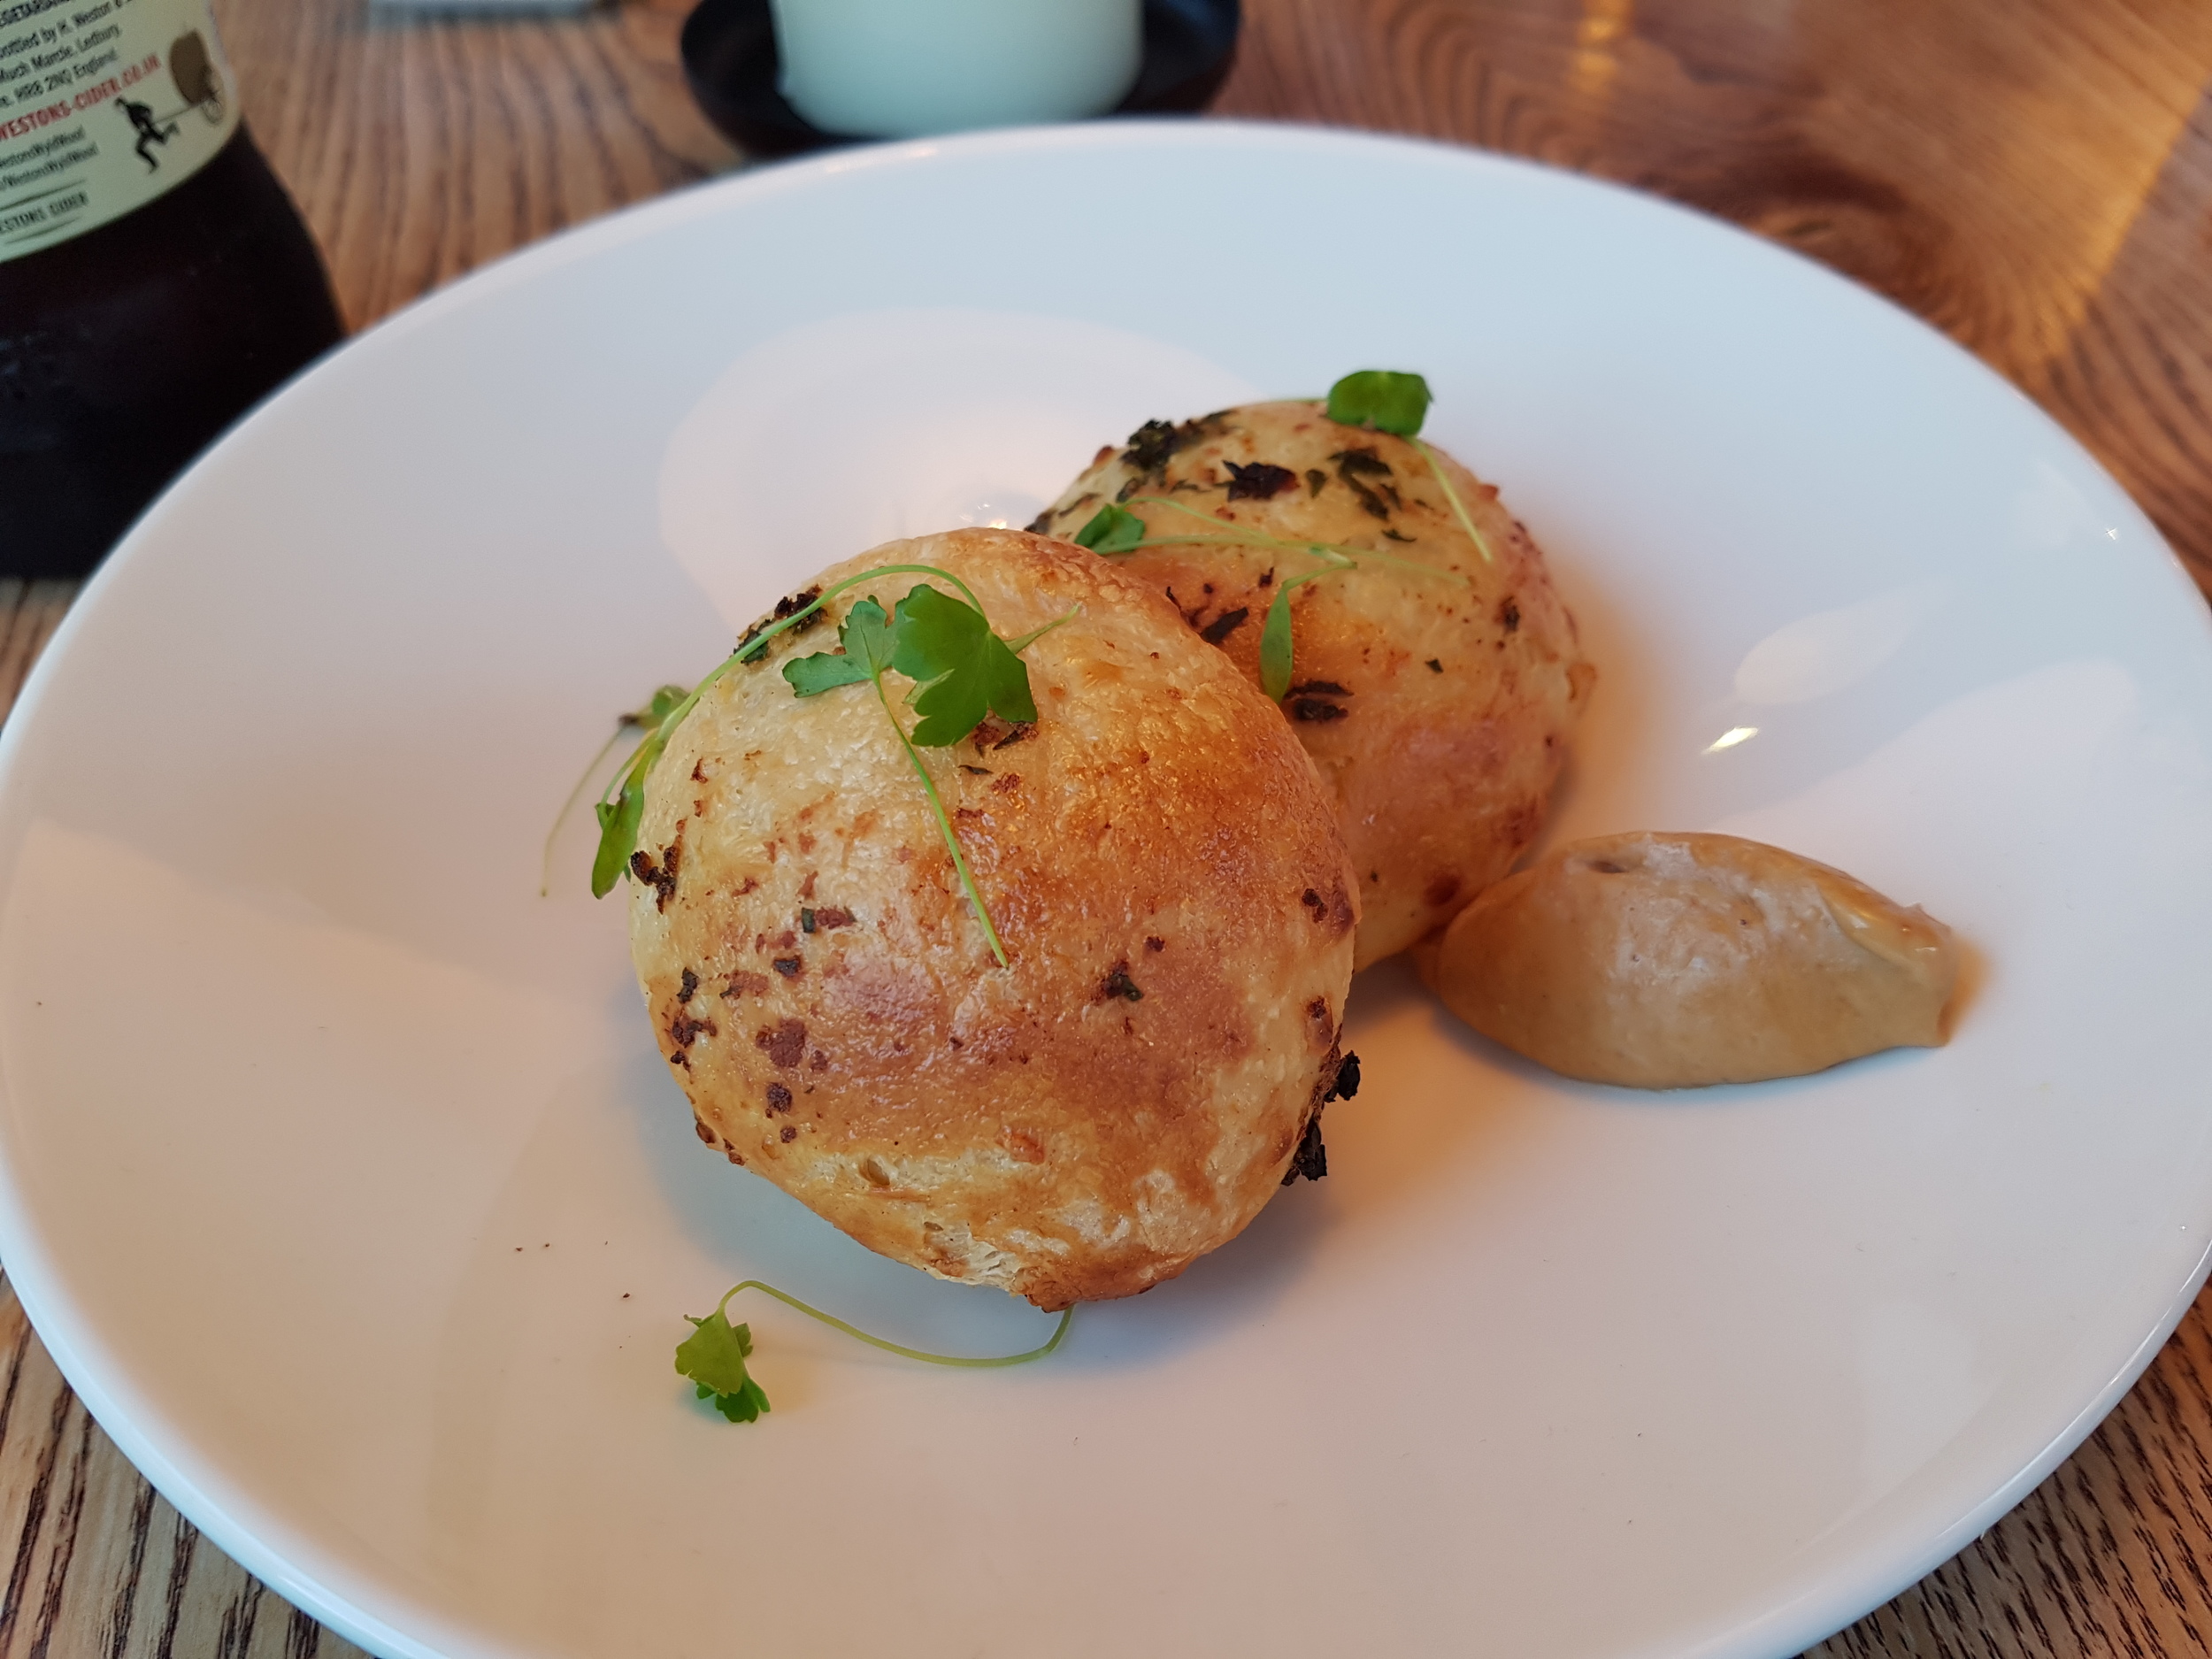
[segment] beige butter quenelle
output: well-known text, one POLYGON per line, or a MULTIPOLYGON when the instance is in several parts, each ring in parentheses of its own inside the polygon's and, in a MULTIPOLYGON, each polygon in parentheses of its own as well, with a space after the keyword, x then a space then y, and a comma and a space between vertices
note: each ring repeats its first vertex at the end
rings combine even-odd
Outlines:
POLYGON ((1901 907, 1842 872, 1763 843, 1721 834, 1635 832, 1577 841, 1485 891, 1417 955, 1423 975, 1452 1011, 1484 1034, 1565 1076, 1652 1089, 1749 1081, 1812 1072, 1893 1046, 1940 1046, 1958 964, 1950 930, 1916 907, 1901 907))

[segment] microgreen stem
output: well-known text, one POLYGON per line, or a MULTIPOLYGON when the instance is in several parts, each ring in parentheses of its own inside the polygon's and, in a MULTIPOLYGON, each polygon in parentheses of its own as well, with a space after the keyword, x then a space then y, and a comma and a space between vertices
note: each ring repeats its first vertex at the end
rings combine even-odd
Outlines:
POLYGON ((1297 541, 1251 534, 1219 533, 1150 537, 1141 546, 1144 549, 1181 545, 1241 545, 1281 551, 1310 553, 1333 560, 1331 569, 1354 569, 1369 561, 1417 573, 1448 579, 1468 580, 1458 573, 1401 557, 1342 544, 1297 541))
POLYGON ((1059 1346, 1071 1323, 1073 1306, 1064 1310, 1051 1337, 1041 1347, 1021 1353, 1005 1356, 970 1357, 943 1356, 905 1347, 875 1336, 762 1281, 742 1280, 723 1297, 716 1310, 726 1314, 727 1303, 744 1289, 757 1289, 826 1325, 872 1347, 917 1361, 951 1367, 975 1369, 1002 1368, 1047 1357, 1059 1346))
POLYGON ((1487 541, 1476 527, 1467 510, 1433 452, 1425 442, 1416 436, 1409 440, 1425 457, 1433 475, 1443 490, 1462 527, 1473 541, 1486 564, 1495 562, 1487 541))
MULTIPOLYGON (((1473 583, 1465 574, 1365 548, 1326 542, 1300 541, 1275 536, 1228 521, 1232 528, 1215 528, 1222 520, 1165 495, 1133 495, 1131 502, 1161 507, 1196 519, 1210 527, 1205 531, 1152 537, 1148 526, 1119 503, 1102 508, 1077 539, 1083 545, 1109 549, 1106 557, 1120 557, 1145 547, 1190 545, 1233 545, 1303 554, 1324 561, 1323 567, 1288 580, 1278 585, 1263 625, 1258 659, 1261 689, 1279 704, 1287 694, 1294 677, 1294 646, 1290 597, 1294 588, 1330 573, 1359 568, 1366 560, 1404 571, 1473 583), (1133 524, 1137 538, 1124 544, 1125 532, 1133 524)), ((1431 454, 1429 462, 1486 560, 1491 556, 1431 454)))
POLYGON ((797 626, 843 593, 884 574, 908 573, 940 576, 958 588, 972 607, 981 612, 981 603, 964 581, 949 571, 924 565, 895 565, 873 568, 848 578, 830 587, 810 603, 766 627, 734 650, 666 717, 647 744, 653 753, 642 769, 634 767, 639 784, 673 733, 704 693, 739 664, 761 657, 767 641, 797 626))
POLYGON ((972 906, 996 961, 1002 968, 1010 965, 972 874, 938 791, 926 764, 895 712, 879 672, 872 677, 879 698, 896 735, 922 784, 943 841, 953 861, 962 887, 972 906))
MULTIPOLYGON (((1370 560, 1392 567, 1442 578, 1470 580, 1460 573, 1376 549, 1336 543, 1294 541, 1239 526, 1233 529, 1146 538, 1141 548, 1190 544, 1245 545, 1284 551, 1303 551, 1336 556, 1355 568, 1361 562, 1370 560)), ((1221 521, 1164 496, 1140 495, 1130 498, 1133 503, 1164 505, 1211 525, 1221 521)))
POLYGON ((895 565, 875 567, 846 579, 827 588, 812 602, 777 621, 747 641, 698 688, 703 691, 735 661, 757 659, 766 641, 801 624, 841 595, 880 575, 903 573, 939 576, 958 588, 972 607, 981 614, 984 608, 972 589, 949 571, 925 565, 895 565))
POLYGON ((1259 657, 1262 691, 1279 704, 1287 693, 1294 675, 1294 650, 1290 595, 1296 588, 1344 567, 1339 564, 1335 563, 1279 584, 1263 622, 1259 657))
POLYGON ((629 822, 632 845, 624 847, 603 822, 601 850, 594 866, 593 888, 595 897, 611 891, 634 849, 636 818, 641 814, 643 784, 674 733, 706 692, 741 662, 758 660, 769 641, 804 622, 833 599, 853 588, 884 574, 906 573, 937 576, 954 585, 979 613, 984 609, 972 590, 953 572, 926 565, 895 565, 873 568, 840 580, 787 618, 780 618, 738 647, 668 713, 643 740, 617 779, 598 798, 603 808, 621 807, 629 822))
POLYGON ((1017 639, 1006 641, 1009 649, 1018 656, 1040 639, 1072 620, 1082 611, 1079 603, 1060 617, 1017 639))
MULTIPOLYGON (((638 728, 637 724, 626 717, 618 724, 618 728, 589 763, 555 818, 545 840, 542 850, 541 898, 549 896, 554 845, 563 827, 586 794, 608 757, 620 742, 626 733, 638 728)), ((605 797, 606 787, 603 786, 599 796, 605 797)))

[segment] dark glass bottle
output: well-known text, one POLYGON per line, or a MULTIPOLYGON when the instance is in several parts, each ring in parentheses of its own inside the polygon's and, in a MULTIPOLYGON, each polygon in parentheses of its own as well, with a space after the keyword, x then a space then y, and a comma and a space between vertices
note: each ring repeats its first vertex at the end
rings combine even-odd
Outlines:
MULTIPOLYGON (((111 164, 146 165, 137 185, 160 193, 73 234, 66 223, 31 251, 10 253, 0 242, 0 576, 76 576, 90 570, 157 493, 241 412, 342 337, 343 330, 320 257, 294 205, 234 114, 216 134, 192 134, 196 119, 219 119, 227 88, 218 54, 179 37, 166 64, 159 49, 142 57, 140 81, 95 83, 96 102, 57 93, 38 134, 52 131, 40 150, 19 145, 14 193, 0 187, 0 237, 25 219, 35 239, 41 204, 61 204, 90 219, 67 174, 73 157, 89 153, 80 130, 108 146, 111 164), (220 146, 173 184, 156 177, 166 142, 180 134, 220 146), (171 82, 204 96, 178 104, 171 82), (62 173, 60 183, 29 174, 62 173)), ((99 17, 77 33, 93 47, 58 60, 64 67, 100 58, 99 17)), ((11 61, 35 73, 21 50, 11 61)))

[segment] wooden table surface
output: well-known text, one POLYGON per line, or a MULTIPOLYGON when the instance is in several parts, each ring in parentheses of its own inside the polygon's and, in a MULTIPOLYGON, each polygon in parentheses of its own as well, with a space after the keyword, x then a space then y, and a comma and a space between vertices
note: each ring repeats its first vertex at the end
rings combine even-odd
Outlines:
MULTIPOLYGON (((2075 433, 2137 496, 2207 588, 2212 588, 2212 4, 2206 0, 1245 0, 1246 33, 1217 112, 1407 132, 1527 155, 1655 190, 1789 244, 1893 296, 1985 358, 2075 433)), ((511 248, 609 210, 744 165, 690 104, 675 58, 686 0, 632 0, 577 18, 479 21, 371 11, 363 0, 217 0, 250 121, 326 251, 346 317, 357 327, 511 248)), ((2019 1508, 1931 1577, 1813 1652, 1834 1657, 2200 1655, 2212 1648, 2212 1298, 2209 1293, 2114 1416, 2019 1508)), ((0 1556, 12 1562, 0 1612, 0 1655, 278 1657, 357 1654, 230 1563, 144 1485, 71 1395, 9 1294, 0 1294, 0 1556)), ((69 599, 66 586, 0 583, 0 708, 69 599)))

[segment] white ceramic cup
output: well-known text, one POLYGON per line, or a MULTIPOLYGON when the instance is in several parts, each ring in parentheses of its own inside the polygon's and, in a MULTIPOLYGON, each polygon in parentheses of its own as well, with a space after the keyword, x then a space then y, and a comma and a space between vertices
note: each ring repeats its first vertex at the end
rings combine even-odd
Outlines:
POLYGON ((821 130, 871 137, 897 137, 1093 116, 1114 108, 1133 86, 1141 62, 1141 0, 772 0, 781 69, 780 91, 803 118, 821 130))

